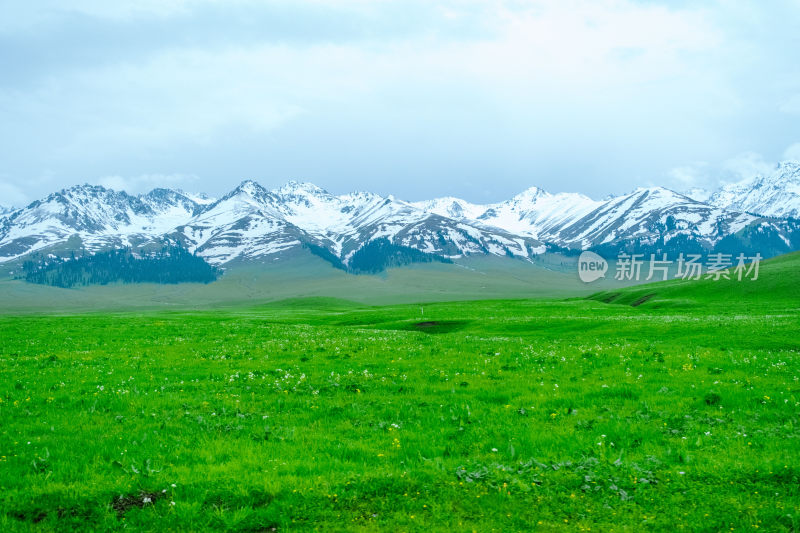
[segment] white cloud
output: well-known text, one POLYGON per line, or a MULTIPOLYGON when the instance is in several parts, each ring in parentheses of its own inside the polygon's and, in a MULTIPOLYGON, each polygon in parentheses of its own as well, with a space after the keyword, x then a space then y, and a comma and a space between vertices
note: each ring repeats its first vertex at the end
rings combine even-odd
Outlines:
POLYGON ((0 206, 9 207, 20 207, 28 202, 28 198, 21 187, 9 182, 0 181, 0 206))
MULTIPOLYGON (((668 172, 667 176, 678 190, 684 190, 694 187, 698 187, 714 189, 724 184, 748 181, 757 176, 768 174, 776 167, 777 162, 769 161, 761 154, 754 152, 743 152, 720 163, 712 164, 705 162, 698 162, 674 168, 668 172)), ((800 141, 786 148, 782 155, 781 160, 791 160, 800 161, 800 141)))
POLYGON ((61 142, 57 152, 62 156, 90 153, 99 147, 106 152, 139 151, 181 142, 209 144, 226 128, 244 128, 259 132, 268 131, 303 113, 303 109, 292 102, 306 87, 281 82, 275 74, 285 68, 285 77, 303 74, 291 71, 291 60, 280 50, 271 50, 266 53, 221 52, 211 53, 195 51, 167 53, 141 65, 116 65, 49 80, 38 92, 24 95, 15 92, 11 95, 17 106, 28 107, 33 99, 41 107, 49 110, 56 123, 70 125, 71 135, 61 142))
MULTIPOLYGON (((389 109, 396 104, 414 106, 416 112, 450 102, 453 93, 468 87, 495 101, 534 115, 547 108, 596 114, 599 102, 612 115, 627 107, 662 105, 673 88, 671 80, 691 73, 693 87, 704 92, 701 70, 689 59, 714 49, 721 37, 700 11, 680 11, 623 0, 597 2, 550 0, 535 4, 535 9, 510 9, 505 2, 477 3, 496 6, 489 24, 496 29, 494 38, 466 42, 444 38, 418 38, 398 43, 319 44, 299 47, 265 44, 212 49, 198 48, 166 49, 140 62, 83 69, 63 76, 52 77, 36 91, 10 94, 10 108, 43 107, 71 128, 71 140, 60 147, 61 155, 86 151, 97 145, 120 150, 183 141, 209 143, 226 127, 244 127, 269 132, 306 113, 353 105, 356 113, 361 105, 370 102, 389 109)), ((704 110, 721 104, 718 93, 714 98, 701 98, 704 110)), ((135 2, 134 7, 144 9, 159 2, 135 2)), ((184 9, 188 2, 171 2, 166 5, 184 9)), ((83 2, 94 9, 107 3, 83 2)), ((345 4, 352 9, 363 2, 345 4)))
POLYGON ((748 180, 758 175, 762 175, 771 171, 774 167, 775 163, 769 162, 760 154, 753 152, 745 152, 725 161, 722 165, 722 169, 727 175, 727 181, 739 181, 748 180))
POLYGON ((671 179, 675 187, 680 191, 686 190, 693 187, 704 187, 708 186, 710 181, 709 172, 710 168, 708 162, 696 162, 691 164, 678 167, 671 169, 667 174, 668 178, 671 179))
POLYGON ((783 159, 786 160, 800 161, 800 141, 789 146, 785 151, 783 155, 783 159))
POLYGON ((139 176, 126 177, 115 175, 102 177, 97 182, 104 187, 119 191, 123 191, 134 194, 148 192, 156 187, 185 189, 191 187, 197 183, 198 177, 193 175, 177 174, 144 174, 139 176))
MULTIPOLYGON (((45 66, 8 74, 0 86, 0 158, 14 176, 39 174, 38 165, 58 169, 60 179, 96 179, 83 169, 98 169, 106 184, 135 189, 162 184, 129 177, 163 165, 205 176, 201 189, 271 171, 294 174, 307 170, 309 159, 320 159, 321 174, 352 182, 345 187, 384 187, 404 195, 424 196, 433 175, 459 193, 467 169, 475 180, 504 174, 508 190, 535 184, 562 187, 602 195, 602 183, 616 182, 608 188, 627 189, 664 174, 677 185, 698 185, 717 177, 750 174, 765 164, 752 155, 712 167, 699 164, 679 166, 683 161, 718 161, 743 146, 768 153, 766 144, 787 134, 772 125, 776 116, 800 106, 796 60, 779 37, 790 34, 778 22, 791 20, 781 9, 730 2, 679 2, 627 0, 442 0, 236 0, 237 13, 223 24, 211 24, 228 13, 217 0, 74 0, 66 9, 56 0, 43 0, 13 8, 27 12, 6 22, 16 27, 31 19, 24 35, 54 35, 31 57, 45 66), (68 48, 79 39, 85 16, 124 33, 124 47, 68 48), (256 31, 266 19, 238 20, 250 13, 283 15, 293 28, 256 31), (237 168, 209 176, 207 154, 213 150, 217 166, 237 168), (51 54, 65 34, 63 54, 51 54), (65 9, 83 15, 57 17, 65 9), (274 12, 247 7, 279 6, 274 12)), ((24 52, 30 38, 18 43, 24 52)))
POLYGON ((59 0, 39 0, 36 4, 32 4, 28 10, 23 9, 23 12, 44 14, 48 13, 52 14, 59 12, 66 13, 71 12, 109 20, 121 20, 138 17, 149 16, 167 17, 188 12, 192 7, 211 0, 126 0, 122 2, 109 2, 105 0, 72 0, 67 4, 59 0))
POLYGON ((789 114, 800 115, 800 94, 795 94, 788 98, 779 106, 779 110, 785 113, 789 114))

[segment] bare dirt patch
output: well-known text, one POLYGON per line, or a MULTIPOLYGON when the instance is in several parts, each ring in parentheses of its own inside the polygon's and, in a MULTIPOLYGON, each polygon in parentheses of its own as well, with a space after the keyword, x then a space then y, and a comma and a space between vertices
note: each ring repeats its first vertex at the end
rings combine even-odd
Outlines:
POLYGON ((136 508, 143 508, 148 505, 153 505, 157 500, 167 497, 166 493, 161 492, 141 491, 136 495, 120 495, 112 501, 112 508, 117 512, 118 516, 122 516, 131 509, 136 508))

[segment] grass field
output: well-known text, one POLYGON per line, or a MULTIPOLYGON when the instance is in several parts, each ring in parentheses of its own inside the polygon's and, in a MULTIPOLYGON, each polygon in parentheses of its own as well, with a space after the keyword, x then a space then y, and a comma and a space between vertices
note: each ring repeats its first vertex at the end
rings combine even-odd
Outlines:
POLYGON ((343 298, 371 305, 441 301, 511 298, 547 298, 586 295, 594 290, 619 288, 620 284, 612 280, 602 280, 588 287, 578 280, 575 264, 576 259, 547 254, 538 258, 536 264, 503 258, 481 257, 462 259, 455 264, 427 263, 392 269, 377 275, 351 275, 335 268, 305 250, 289 257, 263 263, 244 263, 230 266, 219 281, 207 285, 194 283, 175 285, 148 284, 95 286, 66 289, 32 284, 13 279, 9 272, 18 271, 19 265, 0 265, 0 314, 67 313, 94 311, 138 311, 238 308, 289 298, 304 297, 324 297, 343 298))
POLYGON ((689 530, 800 530, 800 334, 800 255, 765 262, 758 282, 673 282, 600 293, 588 299, 475 301, 374 307, 334 298, 306 298, 204 311, 160 311, 0 317, 0 530, 307 530, 590 530, 594 531, 689 530))

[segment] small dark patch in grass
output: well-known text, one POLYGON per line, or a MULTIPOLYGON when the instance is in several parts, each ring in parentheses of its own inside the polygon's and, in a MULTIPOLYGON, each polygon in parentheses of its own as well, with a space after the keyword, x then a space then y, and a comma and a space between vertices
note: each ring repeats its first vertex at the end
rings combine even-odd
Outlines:
POLYGON ((657 295, 655 293, 651 293, 643 296, 639 298, 630 304, 633 307, 637 307, 645 303, 657 295))
POLYGON ((40 367, 55 366, 57 366, 60 362, 59 358, 55 355, 51 355, 41 360, 40 365, 40 367))
POLYGON ((713 392, 709 392, 711 393, 707 393, 704 397, 704 400, 707 405, 715 405, 719 404, 721 400, 721 396, 718 394, 713 392))
POLYGON ((47 517, 47 513, 40 510, 26 512, 24 511, 19 511, 10 513, 10 516, 19 521, 28 521, 34 523, 39 523, 47 517))
POLYGON ((412 324, 408 327, 404 328, 431 334, 441 334, 456 331, 465 327, 469 323, 466 321, 424 321, 412 324))
POLYGON ((88 520, 92 519, 92 511, 88 509, 82 508, 71 508, 57 507, 56 514, 60 521, 69 518, 75 518, 88 521, 88 520))
POLYGON ((121 517, 132 508, 142 508, 148 505, 154 504, 159 499, 166 497, 166 493, 147 491, 140 491, 138 495, 120 495, 112 501, 112 507, 117 513, 118 517, 121 517))

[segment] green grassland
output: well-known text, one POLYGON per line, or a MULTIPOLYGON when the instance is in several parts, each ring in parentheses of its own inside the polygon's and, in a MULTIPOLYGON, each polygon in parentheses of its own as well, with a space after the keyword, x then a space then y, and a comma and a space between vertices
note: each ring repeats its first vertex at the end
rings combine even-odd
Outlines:
POLYGON ((509 298, 546 298, 587 295, 602 288, 610 290, 621 286, 612 279, 600 281, 590 286, 582 285, 576 274, 575 259, 552 254, 543 255, 533 264, 520 260, 490 257, 463 258, 455 264, 426 263, 391 269, 378 275, 353 275, 334 268, 330 264, 302 249, 293 255, 274 260, 226 265, 226 271, 220 280, 210 284, 188 283, 177 285, 139 284, 119 284, 65 289, 28 283, 13 278, 12 272, 19 271, 19 265, 4 265, 0 270, 0 314, 69 313, 104 310, 108 311, 241 308, 263 302, 299 297, 329 297, 352 300, 371 305, 441 301, 509 298))
POLYGON ((258 304, 248 300, 214 309, 151 310, 0 317, 0 530, 232 530, 547 531, 738 530, 795 531, 800 529, 800 334, 800 254, 763 262, 758 282, 673 282, 604 291, 586 298, 492 300, 377 306, 310 292, 301 298, 258 304))

